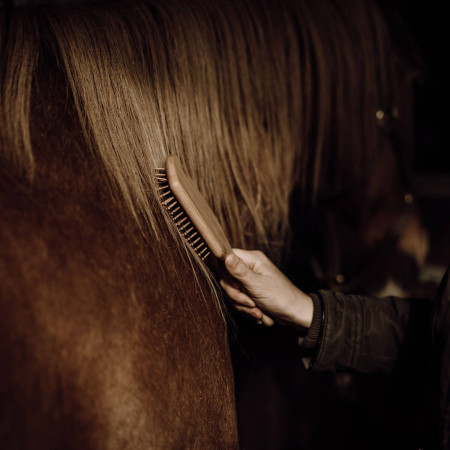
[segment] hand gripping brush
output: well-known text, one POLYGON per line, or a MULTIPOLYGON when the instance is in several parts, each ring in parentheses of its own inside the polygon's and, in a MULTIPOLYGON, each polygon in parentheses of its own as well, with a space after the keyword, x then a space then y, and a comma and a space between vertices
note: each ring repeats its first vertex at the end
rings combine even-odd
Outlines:
MULTIPOLYGON (((219 260, 223 261, 233 251, 217 218, 192 180, 184 171, 177 157, 173 155, 169 155, 166 160, 165 167, 155 169, 160 199, 171 219, 183 237, 201 259, 205 260, 211 253, 219 260)), ((263 315, 262 322, 267 326, 271 326, 274 322, 270 317, 263 315)))

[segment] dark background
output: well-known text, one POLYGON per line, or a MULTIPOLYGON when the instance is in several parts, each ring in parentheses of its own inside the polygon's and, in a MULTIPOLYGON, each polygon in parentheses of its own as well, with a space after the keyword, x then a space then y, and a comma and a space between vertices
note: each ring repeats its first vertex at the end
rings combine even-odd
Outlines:
POLYGON ((450 17, 446 9, 448 2, 443 1, 424 1, 400 2, 399 11, 411 35, 423 56, 425 70, 421 79, 416 85, 415 126, 415 144, 413 164, 413 186, 422 216, 429 234, 430 248, 426 265, 420 276, 419 293, 428 285, 432 291, 443 271, 450 262, 450 144, 449 132, 450 124, 449 108, 450 104, 450 17))

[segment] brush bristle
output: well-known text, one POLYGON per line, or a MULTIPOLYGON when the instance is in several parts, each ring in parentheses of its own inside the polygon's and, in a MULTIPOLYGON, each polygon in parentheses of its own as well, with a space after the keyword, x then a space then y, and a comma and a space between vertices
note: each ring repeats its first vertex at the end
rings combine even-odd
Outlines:
POLYGON ((210 250, 200 234, 195 227, 171 190, 168 181, 166 171, 164 168, 155 168, 157 188, 161 202, 172 221, 182 236, 201 259, 205 260, 210 253, 210 250))

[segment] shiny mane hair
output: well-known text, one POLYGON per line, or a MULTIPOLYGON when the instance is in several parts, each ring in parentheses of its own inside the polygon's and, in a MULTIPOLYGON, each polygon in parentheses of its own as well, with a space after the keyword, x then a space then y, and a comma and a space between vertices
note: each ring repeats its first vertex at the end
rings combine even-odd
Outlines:
POLYGON ((375 112, 395 95, 393 52, 389 34, 376 3, 369 1, 298 1, 158 0, 128 0, 14 7, 2 13, 2 22, 7 25, 1 33, 0 116, 0 162, 23 181, 32 182, 35 164, 30 126, 30 104, 36 71, 48 55, 55 59, 70 88, 86 140, 95 155, 99 156, 113 186, 145 233, 156 239, 161 232, 159 204, 153 175, 155 167, 160 167, 169 153, 178 155, 186 170, 196 182, 224 226, 233 246, 262 249, 275 259, 281 255, 289 238, 289 218, 293 191, 297 186, 303 203, 314 203, 323 187, 337 189, 361 172, 376 153, 376 135, 375 112))

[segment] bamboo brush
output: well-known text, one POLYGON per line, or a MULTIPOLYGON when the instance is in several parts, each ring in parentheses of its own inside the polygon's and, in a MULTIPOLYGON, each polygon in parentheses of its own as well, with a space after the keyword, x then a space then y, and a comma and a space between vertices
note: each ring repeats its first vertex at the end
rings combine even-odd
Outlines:
MULTIPOLYGON (((195 184, 184 171, 177 157, 170 154, 165 161, 165 168, 156 168, 156 179, 161 202, 175 225, 181 234, 201 259, 205 260, 211 253, 222 262, 231 253, 232 249, 218 220, 195 184)), ((271 326, 274 322, 270 317, 263 315, 262 321, 264 325, 271 326)))

